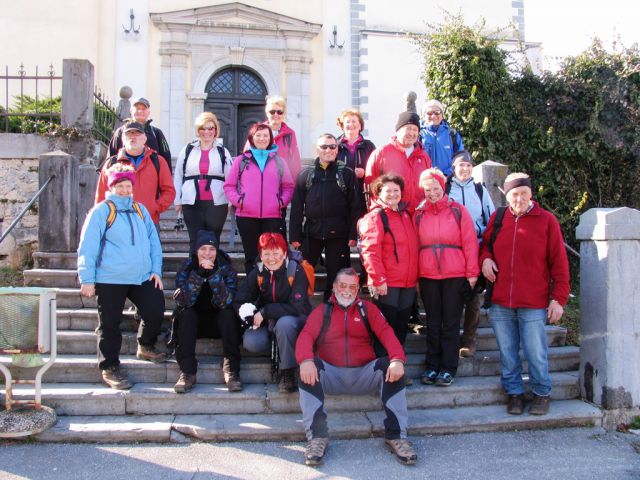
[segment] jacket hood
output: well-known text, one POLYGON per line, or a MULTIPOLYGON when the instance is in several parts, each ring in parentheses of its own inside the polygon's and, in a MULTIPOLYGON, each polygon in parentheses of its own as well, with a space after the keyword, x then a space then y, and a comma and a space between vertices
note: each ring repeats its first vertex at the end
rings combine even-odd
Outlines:
POLYGON ((445 209, 448 208, 449 198, 447 194, 444 194, 443 197, 434 204, 430 203, 426 199, 422 201, 416 209, 417 212, 419 210, 431 212, 436 214, 445 209))
POLYGON ((115 204, 118 209, 123 209, 123 210, 131 208, 133 204, 133 197, 129 196, 121 196, 109 191, 105 193, 105 198, 111 201, 115 204))

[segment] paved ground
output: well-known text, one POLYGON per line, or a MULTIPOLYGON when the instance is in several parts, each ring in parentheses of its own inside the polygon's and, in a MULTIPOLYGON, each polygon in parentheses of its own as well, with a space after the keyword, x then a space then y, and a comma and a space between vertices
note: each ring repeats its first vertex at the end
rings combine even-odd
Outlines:
POLYGON ((624 480, 640 479, 640 435, 607 433, 597 428, 570 428, 557 430, 453 435, 411 438, 419 455, 419 463, 413 467, 404 467, 382 448, 382 439, 332 441, 323 466, 315 470, 301 464, 303 445, 294 443, 241 443, 166 445, 147 444, 137 445, 44 444, 0 443, 0 479, 80 479, 103 480, 128 478, 162 480, 185 479, 310 479, 341 478, 390 480, 395 479, 499 479, 624 480))

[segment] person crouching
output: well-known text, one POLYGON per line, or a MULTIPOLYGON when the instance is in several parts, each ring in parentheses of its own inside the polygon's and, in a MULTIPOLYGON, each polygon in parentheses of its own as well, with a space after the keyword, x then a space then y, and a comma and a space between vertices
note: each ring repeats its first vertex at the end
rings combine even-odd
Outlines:
POLYGON ((195 244, 196 252, 183 264, 176 277, 176 289, 174 296, 177 308, 173 328, 175 343, 176 359, 180 368, 180 376, 174 387, 175 393, 187 393, 196 382, 197 362, 195 351, 197 338, 222 338, 223 352, 223 376, 229 392, 242 391, 242 383, 240 379, 240 349, 241 329, 232 307, 232 302, 237 290, 237 274, 231 265, 228 257, 225 252, 221 251, 215 233, 201 229, 197 234, 195 244))

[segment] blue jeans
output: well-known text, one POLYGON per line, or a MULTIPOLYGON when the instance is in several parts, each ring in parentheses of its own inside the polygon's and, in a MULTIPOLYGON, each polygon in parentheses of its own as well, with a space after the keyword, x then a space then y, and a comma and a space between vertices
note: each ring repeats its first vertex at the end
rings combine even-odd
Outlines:
POLYGON ((548 370, 548 351, 545 327, 547 316, 546 309, 518 308, 508 308, 493 304, 490 309, 489 314, 491 324, 495 333, 500 353, 501 380, 503 388, 508 395, 524 393, 524 384, 522 378, 522 366, 519 354, 521 345, 527 362, 531 388, 534 394, 542 396, 548 396, 551 390, 551 381, 548 370))

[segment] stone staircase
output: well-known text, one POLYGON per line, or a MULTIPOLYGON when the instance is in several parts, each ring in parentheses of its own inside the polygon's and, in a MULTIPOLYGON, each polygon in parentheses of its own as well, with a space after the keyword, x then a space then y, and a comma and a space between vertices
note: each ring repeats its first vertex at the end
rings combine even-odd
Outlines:
MULTIPOLYGON (((304 440, 297 394, 280 394, 271 382, 270 358, 243 352, 241 376, 246 388, 240 393, 229 393, 224 385, 221 370, 221 340, 200 339, 196 345, 199 360, 198 383, 190 393, 178 396, 172 391, 179 372, 174 360, 160 366, 136 359, 135 319, 129 310, 123 311, 121 361, 135 385, 130 391, 115 391, 101 384, 96 355, 97 313, 95 299, 81 298, 75 272, 76 254, 35 253, 35 268, 24 272, 25 285, 57 287, 58 359, 44 377, 43 402, 56 409, 59 416, 55 427, 34 437, 40 442, 170 442, 246 440, 304 440)), ((499 357, 493 332, 483 314, 479 331, 478 352, 474 358, 461 358, 455 383, 447 388, 421 385, 419 380, 407 388, 411 435, 437 434, 601 424, 601 411, 579 400, 578 376, 579 348, 565 345, 566 331, 562 328, 548 325, 547 334, 554 401, 549 414, 543 417, 506 415, 499 377, 499 357)), ((379 399, 374 396, 327 397, 331 435, 337 438, 359 438, 382 435, 384 417, 379 399)), ((164 275, 166 308, 164 328, 169 326, 175 272, 186 256, 188 241, 186 231, 176 233, 172 229, 176 214, 166 211, 161 221, 164 256, 164 275)), ((408 377, 417 378, 424 369, 425 337, 412 332, 406 342, 408 377)), ((238 271, 244 270, 239 236, 233 249, 227 248, 231 229, 226 225, 222 237, 222 247, 228 250, 238 271)), ((13 394, 19 398, 33 395, 33 388, 16 386, 13 394)), ((324 289, 326 276, 319 267, 315 290, 324 289)), ((25 378, 30 372, 12 368, 17 375, 25 378)), ((313 303, 320 304, 321 294, 315 293, 313 303)), ((0 361, 7 364, 11 358, 0 356, 0 361)))

